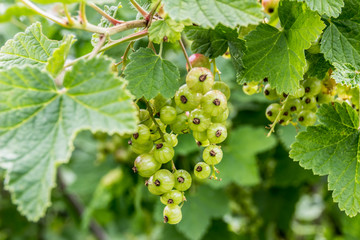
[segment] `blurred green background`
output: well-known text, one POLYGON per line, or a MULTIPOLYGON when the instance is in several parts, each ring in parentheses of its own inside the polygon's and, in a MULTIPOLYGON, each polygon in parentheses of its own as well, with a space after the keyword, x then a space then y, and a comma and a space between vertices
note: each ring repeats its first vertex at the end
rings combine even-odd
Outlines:
MULTIPOLYGON (((218 166, 222 181, 194 181, 192 187, 186 194, 187 201, 182 208, 183 214, 183 221, 175 226, 162 223, 162 206, 158 197, 150 194, 144 184, 144 179, 133 173, 131 169, 136 155, 130 152, 127 144, 128 138, 116 135, 112 136, 100 133, 81 132, 75 140, 75 148, 69 164, 60 167, 65 185, 65 189, 58 185, 52 192, 52 205, 48 210, 46 216, 36 223, 30 222, 20 215, 12 203, 9 193, 3 189, 4 172, 0 169, 0 240, 45 239, 57 240, 74 239, 97 239, 89 227, 95 225, 106 235, 107 239, 188 239, 192 240, 207 239, 317 239, 360 239, 360 217, 349 218, 332 202, 331 193, 327 191, 327 182, 325 177, 316 177, 309 171, 303 169, 288 157, 289 147, 294 140, 297 131, 293 126, 281 127, 268 139, 265 126, 269 124, 264 115, 265 110, 269 102, 262 95, 246 96, 235 82, 235 72, 230 59, 219 57, 216 61, 223 80, 231 86, 232 91, 230 100, 231 114, 228 121, 229 133, 228 139, 223 145, 224 159, 218 166), (81 217, 70 201, 74 197, 85 211, 81 217)), ((0 5, 0 46, 34 22, 39 21, 43 24, 43 32, 51 39, 62 39, 63 35, 75 33, 77 41, 72 49, 71 58, 82 56, 92 50, 91 33, 64 29, 36 15, 21 16, 22 12, 14 12, 9 15, 8 9, 14 4, 14 0, 1 0, 0 5)), ((194 165, 201 160, 202 149, 198 148, 191 135, 181 135, 176 150, 176 166, 192 172, 194 165)), ((177 65, 181 72, 183 82, 186 73, 185 60, 178 45, 165 44, 164 57, 177 65)), ((129 6, 128 1, 122 1, 123 6, 116 18, 124 20, 136 19, 137 12, 129 6)), ((119 60, 127 44, 108 51, 108 55, 119 60)), ((89 21, 96 24, 100 21, 99 15, 89 9, 88 14, 89 21)), ((58 11, 61 5, 42 5, 47 11, 58 11)), ((134 47, 148 46, 146 40, 137 41, 134 47)), ((191 43, 184 38, 189 53, 191 43)), ((138 1, 146 8, 148 1, 138 1)), ((77 6, 73 5, 71 11, 76 12, 77 6)))

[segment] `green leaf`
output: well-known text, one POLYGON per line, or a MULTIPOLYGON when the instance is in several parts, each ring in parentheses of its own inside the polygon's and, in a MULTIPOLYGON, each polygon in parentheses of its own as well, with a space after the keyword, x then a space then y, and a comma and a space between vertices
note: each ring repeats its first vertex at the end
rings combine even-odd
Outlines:
POLYGON ((42 33, 42 28, 40 23, 35 23, 26 29, 25 33, 19 33, 12 39, 7 41, 4 46, 0 50, 0 70, 4 68, 11 67, 15 65, 21 66, 27 64, 34 66, 44 66, 49 58, 53 55, 54 51, 60 47, 61 43, 60 41, 50 40, 42 33))
POLYGON ((200 53, 205 55, 211 58, 215 58, 225 53, 229 47, 230 44, 234 44, 241 41, 238 37, 237 31, 224 26, 220 24, 214 29, 206 29, 199 27, 191 26, 186 28, 186 35, 188 39, 193 41, 191 46, 191 50, 196 53, 200 53))
POLYGON ((306 73, 307 76, 311 77, 315 77, 319 79, 324 79, 324 78, 331 67, 331 64, 326 60, 325 59, 323 54, 321 53, 315 54, 311 54, 308 52, 306 52, 306 59, 308 63, 309 64, 310 64, 308 71, 306 73))
POLYGON ((149 100, 157 96, 159 93, 167 98, 173 97, 179 86, 179 82, 180 74, 178 68, 172 63, 170 61, 164 60, 150 49, 146 48, 141 48, 129 56, 131 62, 126 67, 124 72, 129 83, 128 87, 134 95, 138 98, 144 97, 149 100))
POLYGON ((181 32, 182 32, 184 28, 184 24, 180 23, 182 22, 177 22, 168 17, 163 20, 161 20, 153 22, 149 29, 149 36, 151 41, 158 44, 162 43, 165 36, 167 37, 167 41, 174 43, 175 42, 181 39, 181 32))
POLYGON ((229 202, 226 196, 224 191, 212 189, 206 186, 200 186, 194 195, 186 196, 187 200, 182 207, 183 221, 176 225, 177 230, 187 237, 188 239, 195 240, 201 239, 202 236, 206 233, 207 229, 210 225, 212 218, 218 218, 224 215, 229 212, 229 202))
POLYGON ((46 209, 50 204, 50 191, 55 185, 56 168, 59 164, 67 162, 73 149, 73 140, 78 132, 84 129, 90 129, 94 131, 104 131, 110 133, 130 133, 136 129, 136 111, 130 95, 124 88, 124 82, 111 72, 111 61, 104 58, 97 58, 86 61, 81 61, 73 65, 72 70, 66 73, 64 79, 64 89, 57 90, 54 84, 54 80, 51 76, 35 67, 26 66, 22 68, 16 67, 0 71, 0 147, 1 151, 0 158, 0 167, 7 169, 5 188, 11 192, 13 201, 17 205, 20 212, 30 220, 35 221, 44 215, 46 209))
POLYGON ((219 170, 222 181, 219 182, 215 181, 209 184, 215 187, 222 187, 232 182, 242 186, 250 186, 258 184, 260 181, 259 169, 256 160, 256 154, 269 150, 276 145, 276 139, 272 136, 267 138, 265 129, 260 127, 256 128, 248 126, 243 126, 230 132, 229 137, 228 144, 223 147, 224 156, 222 161, 216 166, 219 170))
POLYGON ((0 23, 2 22, 6 22, 10 21, 13 17, 18 17, 31 15, 35 14, 35 12, 28 8, 23 6, 13 5, 9 6, 4 12, 0 14, 0 23))
POLYGON ((345 2, 345 6, 342 13, 338 19, 332 19, 328 26, 324 32, 321 42, 321 52, 324 53, 325 59, 329 61, 331 64, 336 63, 348 63, 355 67, 360 67, 360 45, 358 44, 360 40, 360 35, 356 32, 360 31, 360 18, 359 14, 360 10, 360 2, 356 1, 347 0, 345 2))
POLYGON ((48 59, 48 62, 46 66, 46 70, 54 77, 56 77, 60 72, 63 68, 71 46, 75 41, 73 35, 67 35, 63 40, 60 46, 54 51, 52 56, 48 59))
POLYGON ((115 0, 34 0, 32 1, 37 3, 44 4, 59 3, 57 2, 68 4, 83 2, 84 1, 88 3, 106 4, 114 3, 117 1, 115 0))
POLYGON ((341 12, 341 9, 344 5, 344 1, 342 0, 296 0, 299 2, 305 2, 311 10, 316 11, 320 14, 322 15, 324 14, 330 17, 338 17, 341 12))
POLYGON ((195 23, 205 27, 209 27, 214 28, 219 23, 232 28, 236 27, 237 25, 246 26, 250 24, 256 24, 262 21, 263 15, 260 4, 255 0, 164 0, 165 10, 173 20, 184 20, 189 19, 195 23))
POLYGON ((243 58, 244 70, 238 73, 238 81, 242 83, 254 81, 259 81, 267 77, 272 87, 276 89, 278 93, 286 92, 291 94, 298 88, 299 82, 303 77, 305 67, 306 63, 304 50, 310 47, 312 42, 316 40, 325 26, 317 14, 307 9, 303 8, 303 5, 295 2, 281 1, 279 8, 279 15, 283 31, 266 24, 261 24, 253 31, 245 37, 247 49, 243 58))
POLYGON ((345 64, 334 63, 335 70, 332 74, 332 78, 338 83, 339 83, 355 87, 360 85, 360 67, 357 69, 350 64, 345 63, 345 64))
POLYGON ((344 102, 341 106, 338 102, 333 105, 322 105, 317 113, 320 124, 316 126, 308 127, 306 131, 302 132, 297 136, 296 141, 291 147, 290 157, 299 162, 302 167, 306 169, 311 169, 317 175, 328 175, 328 188, 333 191, 332 195, 335 202, 338 202, 340 209, 350 216, 355 216, 360 210, 360 185, 359 164, 360 160, 359 149, 359 120, 357 112, 350 106, 344 102))

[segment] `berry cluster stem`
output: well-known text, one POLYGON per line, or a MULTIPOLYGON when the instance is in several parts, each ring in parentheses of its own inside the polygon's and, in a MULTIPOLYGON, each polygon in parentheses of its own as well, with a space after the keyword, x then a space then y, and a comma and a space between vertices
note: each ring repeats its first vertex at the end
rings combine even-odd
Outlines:
POLYGON ((185 58, 187 63, 189 67, 189 72, 192 68, 192 66, 189 59, 188 55, 186 51, 186 49, 184 45, 182 40, 180 38, 179 42, 180 46, 185 58))
POLYGON ((173 160, 171 160, 172 167, 172 171, 175 172, 177 170, 175 164, 173 160))
POLYGON ((150 117, 155 125, 156 125, 158 131, 159 131, 162 141, 165 142, 164 134, 161 129, 159 124, 158 123, 155 119, 154 117, 154 113, 152 108, 149 103, 145 98, 144 100, 146 104, 147 108, 147 109, 149 112, 150 117))
POLYGON ((211 165, 212 171, 212 173, 210 177, 208 178, 220 181, 223 179, 217 177, 216 174, 217 173, 219 173, 219 170, 213 165, 211 165))
POLYGON ((280 110, 276 118, 272 124, 271 123, 271 128, 267 136, 268 137, 270 137, 273 132, 275 132, 275 129, 276 125, 278 122, 285 109, 286 104, 289 98, 289 94, 284 101, 280 110))

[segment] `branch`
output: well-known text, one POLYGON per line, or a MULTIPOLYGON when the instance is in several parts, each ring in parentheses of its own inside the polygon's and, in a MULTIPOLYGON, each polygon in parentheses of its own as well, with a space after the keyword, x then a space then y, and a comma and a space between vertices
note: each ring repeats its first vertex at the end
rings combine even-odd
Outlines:
POLYGON ((148 14, 135 0, 130 0, 130 1, 132 4, 143 17, 145 18, 149 15, 148 14))
MULTIPOLYGON (((145 28, 145 30, 135 33, 120 39, 107 44, 98 51, 98 53, 106 51, 122 43, 139 39, 148 35, 148 32, 145 28)), ((91 55, 91 53, 84 55, 76 59, 71 62, 67 63, 64 67, 65 68, 67 68, 71 66, 77 62, 83 59, 85 59, 91 55)))
POLYGON ((124 23, 124 21, 120 21, 114 18, 108 14, 100 8, 95 4, 93 3, 89 3, 89 6, 93 8, 95 10, 101 15, 105 18, 111 23, 116 26, 117 25, 124 23))
POLYGON ((45 18, 49 19, 58 24, 64 27, 69 27, 65 20, 62 19, 52 15, 44 11, 31 2, 32 1, 26 0, 20 0, 22 3, 34 11, 38 14, 44 17, 45 18))
MULTIPOLYGON (((84 211, 84 207, 80 202, 75 195, 71 194, 66 191, 66 185, 60 168, 58 168, 57 179, 58 185, 61 192, 69 203, 70 203, 79 215, 82 216, 84 211)), ((100 225, 94 220, 92 220, 89 227, 91 231, 98 240, 104 240, 106 239, 106 235, 104 231, 100 225)))
POLYGON ((122 23, 107 29, 107 33, 110 35, 111 35, 127 30, 135 28, 145 27, 147 22, 145 21, 147 20, 134 20, 132 21, 124 22, 122 23))
POLYGON ((150 27, 152 22, 153 16, 155 13, 157 9, 161 2, 161 0, 158 0, 155 4, 154 6, 146 17, 145 19, 148 21, 147 26, 148 27, 150 27))
POLYGON ((38 14, 66 28, 80 29, 91 32, 96 33, 107 35, 112 35, 129 29, 136 28, 145 27, 148 21, 144 20, 139 20, 124 22, 119 25, 109 28, 105 28, 94 25, 86 21, 84 4, 80 9, 80 21, 74 21, 71 25, 67 19, 63 19, 56 16, 50 14, 41 9, 29 0, 20 0, 22 3, 34 11, 38 14))

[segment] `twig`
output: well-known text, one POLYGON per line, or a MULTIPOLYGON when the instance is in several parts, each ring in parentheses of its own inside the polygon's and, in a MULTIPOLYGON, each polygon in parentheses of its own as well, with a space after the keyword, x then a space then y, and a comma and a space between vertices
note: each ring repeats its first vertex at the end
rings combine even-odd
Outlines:
POLYGON ((127 36, 118 40, 113 41, 104 46, 100 51, 100 52, 107 51, 107 50, 120 44, 126 42, 139 39, 148 35, 148 30, 146 29, 141 31, 127 36))
POLYGON ((34 11, 38 14, 66 28, 80 29, 83 30, 95 33, 113 35, 120 32, 130 29, 135 28, 144 27, 148 24, 146 20, 136 20, 132 21, 124 22, 119 25, 109 28, 105 28, 91 24, 91 23, 87 22, 85 14, 85 5, 81 5, 80 10, 80 21, 74 21, 71 26, 67 19, 63 19, 52 15, 46 12, 38 7, 29 0, 20 0, 22 3, 34 11))
POLYGON ((74 24, 74 20, 73 20, 69 11, 66 4, 63 4, 64 11, 65 15, 67 18, 68 24, 66 25, 71 26, 74 24))
POLYGON ((157 53, 152 41, 149 40, 148 47, 149 48, 151 48, 156 55, 157 53))
POLYGON ((128 45, 124 52, 122 59, 123 64, 121 69, 122 71, 124 70, 126 66, 126 62, 127 56, 130 50, 134 43, 134 41, 131 41, 128 45))
MULTIPOLYGON (((120 44, 125 42, 134 40, 139 39, 147 35, 148 34, 147 30, 143 30, 143 31, 132 34, 128 36, 112 42, 106 45, 98 51, 98 53, 106 51, 120 44)), ((67 63, 64 67, 65 68, 69 67, 73 65, 83 59, 85 59, 90 56, 90 52, 89 54, 84 55, 76 59, 71 62, 67 63)))
POLYGON ((30 8, 38 14, 53 21, 58 24, 64 27, 69 27, 63 19, 59 18, 48 13, 44 11, 31 2, 32 1, 26 0, 20 0, 23 4, 30 8))
POLYGON ((148 15, 147 15, 145 19, 148 21, 147 26, 148 27, 150 27, 152 22, 153 16, 156 11, 156 10, 161 2, 161 0, 158 0, 154 6, 150 11, 148 15))
POLYGON ((86 13, 86 3, 85 1, 81 1, 79 9, 79 14, 80 24, 84 26, 86 26, 88 22, 87 20, 86 13))
POLYGON ((132 4, 143 17, 145 18, 149 15, 148 14, 135 0, 130 0, 130 1, 132 4))
POLYGON ((114 18, 108 14, 100 8, 97 5, 93 3, 89 3, 89 6, 93 8, 95 10, 101 15, 105 18, 111 23, 116 26, 116 25, 124 23, 124 21, 121 21, 114 18))
POLYGON ((187 53, 184 45, 181 39, 180 38, 179 43, 180 45, 185 58, 187 63, 189 67, 189 71, 190 70, 192 69, 192 65, 191 64, 187 53))
POLYGON ((147 26, 146 25, 146 20, 132 20, 134 21, 130 21, 124 22, 122 23, 107 29, 108 34, 111 35, 127 30, 135 28, 139 28, 147 26))
POLYGON ((92 58, 96 56, 99 52, 105 43, 107 38, 107 36, 101 35, 99 41, 95 47, 94 48, 92 52, 90 53, 89 58, 92 58))
POLYGON ((160 45, 159 54, 158 54, 160 58, 161 58, 163 50, 163 42, 161 42, 160 45))
MULTIPOLYGON (((74 208, 79 215, 83 215, 84 211, 84 207, 75 195, 71 194, 66 191, 66 185, 60 168, 59 167, 57 174, 57 180, 59 188, 61 192, 68 201, 74 208)), ((89 227, 91 231, 98 240, 104 240, 106 239, 106 235, 104 231, 100 225, 94 220, 92 220, 89 227)))

